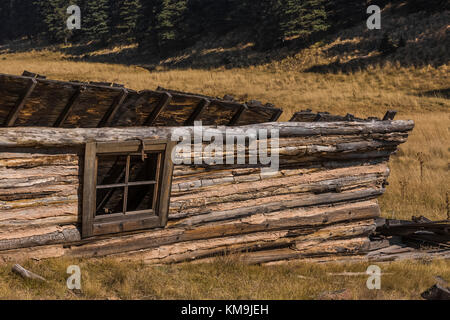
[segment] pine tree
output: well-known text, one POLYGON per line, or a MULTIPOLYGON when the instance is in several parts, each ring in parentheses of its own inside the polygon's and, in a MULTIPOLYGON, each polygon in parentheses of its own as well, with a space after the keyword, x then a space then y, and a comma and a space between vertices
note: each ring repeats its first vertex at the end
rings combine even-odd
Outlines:
POLYGON ((105 45, 110 35, 109 22, 109 13, 108 0, 87 0, 85 7, 85 12, 84 16, 82 30, 83 28, 83 33, 87 40, 96 40, 105 45))
POLYGON ((141 1, 142 9, 137 28, 138 32, 137 39, 140 47, 145 50, 149 50, 154 54, 164 56, 168 54, 170 50, 183 47, 186 43, 189 37, 188 28, 186 24, 187 10, 187 6, 188 0, 158 0, 148 1, 141 1))
POLYGON ((324 5, 326 1, 322 0, 306 0, 300 2, 296 0, 283 0, 281 3, 282 8, 281 12, 280 25, 281 32, 283 37, 302 36, 308 36, 317 32, 325 31, 328 29, 327 16, 324 5))
POLYGON ((48 0, 46 1, 37 1, 36 3, 39 7, 40 16, 44 22, 45 28, 43 32, 46 37, 49 41, 57 43, 62 42, 67 42, 73 34, 73 32, 67 28, 66 21, 68 17, 66 10, 70 4, 70 0, 48 0))
POLYGON ((141 13, 141 1, 137 0, 122 0, 119 4, 118 20, 115 29, 117 33, 117 37, 122 41, 129 42, 133 42, 136 38, 137 26, 139 17, 141 13))
POLYGON ((187 0, 163 0, 161 9, 156 16, 157 24, 156 30, 158 39, 158 47, 161 54, 166 55, 170 50, 182 47, 186 39, 185 26, 185 21, 187 9, 187 0))
POLYGON ((156 18, 159 11, 161 11, 162 5, 162 0, 141 0, 141 13, 138 17, 135 35, 135 37, 139 45, 139 48, 143 51, 152 51, 152 53, 158 53, 158 47, 157 22, 156 18))

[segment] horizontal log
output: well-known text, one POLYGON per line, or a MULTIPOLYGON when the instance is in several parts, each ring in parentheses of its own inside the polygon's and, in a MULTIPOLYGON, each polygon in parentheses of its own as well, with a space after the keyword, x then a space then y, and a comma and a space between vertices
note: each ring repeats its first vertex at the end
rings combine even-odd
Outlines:
POLYGON ((316 258, 317 257, 335 256, 344 255, 342 256, 351 255, 351 256, 361 254, 366 252, 370 242, 367 237, 360 237, 351 239, 328 241, 322 243, 310 242, 306 244, 304 248, 300 249, 285 248, 261 251, 245 253, 238 258, 245 263, 252 264, 259 264, 277 261, 293 260, 298 259, 303 259, 312 257, 316 258))
POLYGON ((79 206, 77 202, 72 202, 68 204, 58 204, 47 206, 33 207, 21 208, 17 209, 5 210, 0 211, 0 221, 21 221, 25 224, 28 224, 28 221, 37 220, 44 218, 62 216, 73 216, 73 220, 76 221, 78 218, 78 212, 79 206))
POLYGON ((326 204, 328 205, 348 201, 355 201, 365 199, 372 199, 384 193, 384 188, 367 188, 363 189, 340 193, 325 193, 317 195, 311 195, 297 196, 293 199, 276 202, 271 202, 258 205, 258 201, 256 200, 251 203, 247 203, 248 207, 240 207, 235 209, 227 210, 194 216, 189 217, 180 221, 181 222, 174 223, 182 226, 193 225, 197 225, 203 223, 231 219, 240 218, 260 213, 266 213, 302 207, 323 205, 326 204))
POLYGON ((33 220, 5 220, 0 222, 0 239, 5 239, 23 237, 38 234, 43 234, 49 232, 48 230, 56 230, 65 225, 73 225, 77 223, 79 218, 76 216, 67 215, 63 216, 50 217, 33 220))
MULTIPOLYGON (((179 243, 169 246, 164 246, 154 249, 118 255, 124 260, 132 260, 137 259, 146 263, 176 263, 211 257, 217 255, 241 253, 240 258, 244 262, 253 264, 288 259, 292 259, 311 256, 324 256, 332 254, 357 254, 366 250, 369 242, 368 237, 360 237, 349 239, 338 239, 324 240, 319 238, 312 240, 308 240, 302 239, 302 236, 289 238, 285 232, 273 232, 271 233, 259 233, 234 237, 222 238, 212 241, 200 241, 183 243, 179 243), (291 243, 305 243, 304 248, 290 248, 291 243)), ((358 236, 358 231, 353 234, 358 236)))
POLYGON ((304 205, 329 204, 338 199, 335 195, 368 188, 380 189, 385 179, 377 178, 378 177, 369 175, 366 180, 361 178, 355 181, 350 178, 327 181, 329 184, 323 183, 294 185, 286 187, 274 187, 264 190, 246 193, 236 193, 236 194, 205 198, 193 199, 185 201, 178 201, 175 198, 171 205, 171 209, 169 213, 169 219, 174 220, 185 217, 199 216, 249 207, 266 205, 272 203, 288 202, 294 199, 300 199, 304 200, 304 205), (328 202, 324 197, 328 197, 331 202, 328 202), (326 196, 321 195, 326 193, 326 196))
MULTIPOLYGON (((165 229, 151 230, 135 234, 111 236, 104 239, 95 239, 79 241, 80 237, 79 231, 71 225, 54 231, 49 230, 48 234, 37 234, 25 237, 0 240, 0 253, 0 259, 7 260, 11 257, 31 254, 26 250, 21 252, 14 249, 33 246, 37 253, 33 257, 40 257, 39 253, 47 257, 53 252, 58 255, 66 255, 87 257, 92 256, 101 256, 146 249, 183 242, 208 239, 219 239, 229 236, 241 236, 247 234, 262 232, 283 232, 290 237, 297 236, 302 236, 306 239, 317 238, 348 237, 357 232, 364 234, 371 231, 376 226, 372 219, 379 215, 379 209, 376 201, 367 201, 359 203, 344 204, 333 207, 313 208, 302 208, 267 214, 258 214, 245 218, 222 222, 212 222, 204 225, 181 228, 174 225, 165 229), (52 245, 54 243, 60 243, 65 246, 63 253, 59 248, 52 245), (346 221, 356 221, 347 223, 346 221)), ((34 230, 39 233, 45 230, 34 230)))
POLYGON ((9 210, 22 208, 47 206, 59 204, 63 204, 78 203, 78 195, 71 193, 67 195, 57 196, 50 196, 42 198, 27 199, 21 200, 0 202, 0 212, 4 210, 9 210))
POLYGON ((4 189, 0 188, 0 201, 13 201, 30 199, 43 198, 53 196, 65 196, 76 195, 79 189, 79 185, 75 184, 63 184, 61 185, 41 185, 38 187, 24 187, 10 188, 4 189))
POLYGON ((379 207, 375 201, 366 201, 359 203, 343 204, 332 207, 312 208, 301 208, 264 214, 260 213, 244 218, 226 221, 219 221, 198 225, 181 227, 175 224, 169 225, 166 229, 154 230, 133 235, 128 235, 117 237, 109 237, 105 239, 94 239, 90 241, 84 241, 73 246, 68 254, 76 256, 100 256, 118 253, 151 248, 182 242, 197 240, 208 239, 266 231, 272 231, 302 229, 304 234, 314 232, 324 226, 352 221, 373 219, 380 215, 379 207))
POLYGON ((18 152, 14 153, 0 152, 0 169, 5 168, 21 168, 19 169, 53 166, 79 166, 79 156, 75 154, 40 154, 30 150, 29 153, 18 152))
MULTIPOLYGON (((53 128, 42 128, 25 127, 21 128, 0 128, 0 147, 31 146, 67 146, 80 145, 90 142, 106 142, 123 141, 139 139, 167 139, 171 138, 173 131, 181 128, 160 128, 138 127, 122 129, 120 128, 103 128, 93 129, 75 128, 71 129, 53 128)), ((218 129, 223 134, 226 130, 229 134, 238 135, 242 135, 241 130, 254 129, 279 130, 280 137, 297 136, 326 135, 347 135, 381 133, 400 132, 407 132, 412 130, 414 126, 414 121, 397 121, 355 122, 305 123, 274 123, 228 128, 223 127, 215 128, 204 127, 204 132, 213 131, 210 133, 216 133, 218 129)), ((194 127, 185 127, 186 132, 193 133, 194 127)))
MULTIPOLYGON (((179 183, 174 183, 171 195, 173 204, 180 202, 189 200, 201 203, 205 203, 204 199, 223 197, 230 195, 240 196, 246 193, 253 193, 263 192, 272 188, 295 187, 303 185, 303 187, 297 189, 306 191, 315 189, 314 185, 328 185, 336 187, 341 183, 348 185, 359 180, 366 182, 375 178, 387 178, 389 171, 388 165, 384 164, 345 168, 339 168, 335 169, 318 171, 317 169, 307 170, 285 170, 271 174, 264 174, 260 172, 253 174, 236 176, 232 175, 231 170, 223 174, 228 178, 233 178, 225 180, 217 179, 212 179, 212 185, 208 184, 209 179, 195 180, 179 183), (209 187, 221 185, 220 189, 209 187)), ((330 188, 324 188, 325 191, 330 188)))
POLYGON ((79 232, 75 226, 66 226, 58 228, 59 230, 54 231, 49 233, 35 235, 26 237, 9 239, 0 239, 0 251, 14 249, 47 245, 51 244, 71 242, 79 241, 81 238, 79 232))
POLYGON ((52 258, 56 258, 64 256, 65 250, 62 245, 58 244, 59 245, 43 246, 33 247, 27 248, 23 248, 10 250, 0 251, 0 262, 6 263, 26 261, 31 259, 38 260, 52 258))

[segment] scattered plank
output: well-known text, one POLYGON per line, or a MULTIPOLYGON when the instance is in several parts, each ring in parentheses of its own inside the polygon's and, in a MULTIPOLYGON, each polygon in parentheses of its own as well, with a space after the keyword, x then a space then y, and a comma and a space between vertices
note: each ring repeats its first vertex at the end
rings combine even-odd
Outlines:
POLYGON ((440 277, 436 277, 437 283, 430 288, 425 291, 421 294, 422 298, 426 299, 427 300, 450 300, 450 288, 448 284, 444 279, 440 277))
POLYGON ((37 280, 46 282, 47 280, 44 278, 28 270, 27 270, 20 265, 19 264, 15 264, 12 268, 12 271, 17 274, 21 276, 23 278, 37 280))

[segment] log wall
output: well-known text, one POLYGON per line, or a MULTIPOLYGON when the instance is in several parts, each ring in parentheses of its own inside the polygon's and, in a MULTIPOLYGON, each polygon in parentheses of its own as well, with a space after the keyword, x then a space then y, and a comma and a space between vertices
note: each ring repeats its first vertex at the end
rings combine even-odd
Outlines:
MULTIPOLYGON (((50 135, 46 138, 32 128, 20 138, 16 128, 0 136, 0 261, 19 261, 24 259, 69 256, 83 257, 116 256, 121 259, 142 259, 149 263, 166 263, 205 259, 225 253, 240 253, 240 258, 249 263, 262 263, 303 258, 365 254, 369 247, 368 235, 375 229, 374 219, 381 214, 376 198, 383 193, 389 170, 387 163, 391 154, 404 142, 413 126, 411 122, 398 121, 390 122, 380 121, 378 128, 372 123, 358 124, 359 129, 355 130, 356 124, 332 124, 316 132, 314 127, 292 124, 283 128, 279 145, 280 169, 277 173, 264 173, 256 166, 219 165, 213 166, 197 166, 177 165, 174 170, 168 225, 164 228, 124 234, 102 236, 94 239, 80 239, 83 165, 83 143, 94 138, 98 141, 122 141, 143 135, 142 131, 110 129, 109 135, 84 131, 47 131, 59 134, 59 139, 50 135)), ((150 128, 145 137, 162 137, 168 132, 150 128)))

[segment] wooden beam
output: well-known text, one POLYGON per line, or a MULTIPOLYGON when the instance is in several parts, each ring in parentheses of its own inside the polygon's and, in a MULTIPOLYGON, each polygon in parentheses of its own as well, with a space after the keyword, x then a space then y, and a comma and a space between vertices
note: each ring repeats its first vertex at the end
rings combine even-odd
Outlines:
POLYGON ((24 107, 26 101, 29 97, 35 88, 37 84, 37 80, 35 78, 31 78, 25 92, 19 99, 13 109, 12 109, 5 122, 5 126, 10 127, 14 125, 22 108, 24 107))
POLYGON ((204 109, 210 105, 210 100, 206 99, 202 99, 198 104, 194 111, 188 119, 186 120, 185 125, 185 126, 189 126, 193 125, 198 116, 199 116, 204 109))
POLYGON ((97 127, 99 128, 102 127, 109 125, 113 118, 116 113, 122 105, 127 97, 129 93, 127 89, 123 89, 121 93, 115 98, 113 103, 108 110, 102 119, 99 123, 97 127))
POLYGON ((388 110, 383 118, 383 121, 390 120, 390 121, 394 120, 395 117, 397 113, 397 111, 393 110, 388 110))
POLYGON ((62 126, 69 115, 75 104, 79 99, 80 96, 82 92, 86 90, 86 86, 79 86, 74 93, 70 98, 67 103, 63 110, 54 124, 54 127, 60 127, 62 126))
POLYGON ((242 104, 241 106, 235 114, 230 121, 228 125, 231 126, 236 125, 244 111, 248 109, 248 108, 246 104, 242 104))
POLYGON ((96 204, 96 191, 95 187, 96 183, 96 143, 86 143, 85 156, 84 178, 83 183, 83 193, 82 222, 82 237, 84 238, 92 236, 93 232, 94 209, 96 204))
POLYGON ((22 74, 22 76, 34 78, 41 79, 46 79, 46 76, 30 72, 25 70, 22 74))
POLYGON ((273 116, 272 117, 269 122, 274 122, 278 121, 278 120, 283 112, 283 110, 281 109, 277 109, 273 116))
MULTIPOLYGON (((0 128, 0 147, 59 146, 69 146, 82 145, 88 142, 112 142, 142 139, 171 139, 173 131, 179 129, 179 127, 155 127, 145 128, 141 127, 125 128, 75 128, 71 129, 53 128, 18 127, 16 128, 0 128)), ((313 123, 280 122, 271 124, 264 124, 241 126, 237 129, 231 128, 226 129, 229 134, 238 136, 241 135, 243 130, 251 129, 280 130, 280 137, 303 137, 316 136, 359 135, 367 134, 372 135, 379 134, 386 135, 386 139, 392 134, 396 134, 403 135, 406 139, 406 134, 414 128, 414 122, 410 120, 398 120, 390 122, 383 121, 371 122, 313 123)), ((219 130, 225 134, 225 129, 206 126, 202 130, 213 132, 219 130)), ((194 127, 185 127, 192 136, 194 127)))
POLYGON ((172 99, 172 95, 171 94, 167 92, 162 92, 163 95, 161 99, 158 104, 146 120, 143 125, 146 126, 152 126, 159 116, 163 111, 170 103, 172 99))

